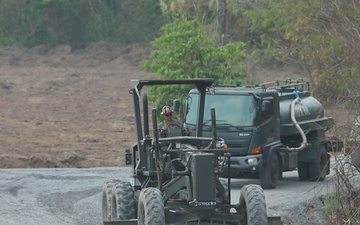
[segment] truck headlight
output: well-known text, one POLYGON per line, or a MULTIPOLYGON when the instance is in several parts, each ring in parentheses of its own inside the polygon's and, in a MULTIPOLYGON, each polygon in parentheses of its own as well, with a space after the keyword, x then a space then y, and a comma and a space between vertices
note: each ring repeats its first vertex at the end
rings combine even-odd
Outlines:
POLYGON ((247 161, 248 164, 251 165, 257 165, 258 163, 258 159, 256 158, 249 158, 247 161))

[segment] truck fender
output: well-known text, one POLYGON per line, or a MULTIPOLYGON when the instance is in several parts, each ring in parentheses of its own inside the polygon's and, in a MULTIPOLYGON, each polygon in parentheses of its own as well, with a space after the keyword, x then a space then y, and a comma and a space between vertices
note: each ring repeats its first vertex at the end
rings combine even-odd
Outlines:
POLYGON ((274 145, 274 144, 264 146, 263 148, 262 155, 263 162, 263 166, 268 164, 268 163, 271 159, 274 154, 278 155, 279 160, 281 168, 283 164, 284 163, 283 158, 279 152, 280 148, 282 145, 281 143, 277 143, 277 144, 274 145))

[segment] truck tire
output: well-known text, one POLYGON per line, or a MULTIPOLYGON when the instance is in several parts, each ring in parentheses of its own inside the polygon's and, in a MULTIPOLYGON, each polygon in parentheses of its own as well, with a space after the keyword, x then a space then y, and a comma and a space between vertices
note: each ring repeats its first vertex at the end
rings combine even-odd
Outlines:
POLYGON ((275 188, 280 177, 280 172, 281 174, 279 160, 276 154, 273 154, 268 164, 261 169, 259 176, 260 180, 260 184, 263 189, 273 189, 275 188))
POLYGON ((329 158, 327 153, 325 147, 321 145, 319 151, 316 161, 314 162, 309 163, 309 173, 310 177, 309 180, 312 181, 324 181, 326 176, 329 164, 329 158))
POLYGON ((102 217, 103 221, 111 221, 114 219, 112 207, 112 189, 115 183, 120 181, 118 180, 109 180, 104 183, 102 190, 102 217))
POLYGON ((304 162, 298 162, 297 167, 299 179, 301 181, 306 181, 310 179, 309 168, 309 167, 308 163, 304 162))
POLYGON ((138 225, 165 225, 165 221, 164 202, 159 189, 155 188, 146 188, 141 190, 139 198, 138 207, 138 225))
POLYGON ((136 217, 136 209, 134 197, 134 192, 133 192, 131 184, 128 182, 117 182, 119 183, 115 183, 112 189, 112 215, 114 216, 115 220, 124 220, 135 219, 136 217))
POLYGON ((259 185, 252 184, 246 185, 242 187, 239 201, 239 207, 238 214, 242 215, 244 219, 241 224, 252 225, 262 225, 267 224, 267 211, 265 197, 263 190, 259 185))

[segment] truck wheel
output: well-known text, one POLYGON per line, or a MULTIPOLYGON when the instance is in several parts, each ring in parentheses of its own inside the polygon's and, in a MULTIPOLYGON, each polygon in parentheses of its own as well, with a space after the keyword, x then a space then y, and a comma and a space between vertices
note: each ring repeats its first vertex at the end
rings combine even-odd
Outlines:
POLYGON ((259 175, 260 180, 260 184, 263 189, 273 189, 275 188, 280 177, 280 172, 281 174, 279 160, 276 154, 273 154, 269 162, 270 163, 265 166, 264 166, 260 172, 260 177, 259 175))
POLYGON ((309 163, 309 173, 310 177, 309 180, 312 181, 324 181, 327 173, 329 162, 330 164, 328 155, 324 146, 320 146, 320 148, 319 153, 315 162, 309 163))
POLYGON ((102 215, 103 221, 111 221, 114 219, 112 207, 112 189, 115 183, 120 181, 116 180, 109 180, 104 183, 102 190, 102 215))
POLYGON ((259 185, 251 184, 250 185, 246 185, 242 187, 239 201, 239 209, 237 213, 243 216, 242 224, 251 225, 262 225, 267 224, 267 211, 265 197, 263 190, 259 185))
POLYGON ((138 209, 138 225, 165 225, 165 221, 164 202, 159 189, 153 188, 146 188, 141 190, 139 198, 138 209))
POLYGON ((306 181, 310 179, 309 168, 308 163, 304 162, 298 162, 297 168, 298 172, 299 180, 302 181, 306 181))
POLYGON ((112 189, 112 215, 114 216, 115 220, 125 220, 134 219, 136 218, 135 209, 136 209, 134 197, 134 192, 133 192, 131 184, 128 182, 117 182, 119 183, 115 183, 112 189))

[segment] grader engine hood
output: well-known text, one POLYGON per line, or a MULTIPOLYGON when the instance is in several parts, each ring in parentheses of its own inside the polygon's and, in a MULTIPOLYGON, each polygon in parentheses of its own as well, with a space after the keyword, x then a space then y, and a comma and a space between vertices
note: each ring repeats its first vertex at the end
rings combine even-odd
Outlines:
POLYGON ((215 158, 213 153, 196 153, 192 155, 190 167, 191 173, 191 181, 193 185, 192 191, 193 201, 190 202, 190 205, 197 207, 201 207, 209 209, 209 208, 215 208, 216 204, 215 195, 215 174, 214 170, 215 164, 215 158), (214 188, 208 188, 212 186, 214 188))

